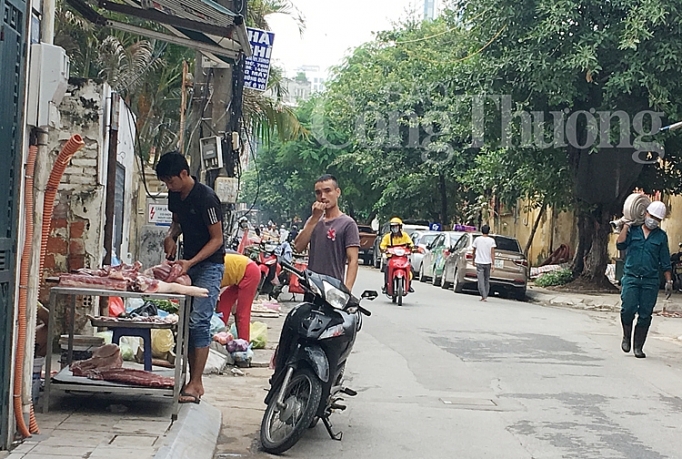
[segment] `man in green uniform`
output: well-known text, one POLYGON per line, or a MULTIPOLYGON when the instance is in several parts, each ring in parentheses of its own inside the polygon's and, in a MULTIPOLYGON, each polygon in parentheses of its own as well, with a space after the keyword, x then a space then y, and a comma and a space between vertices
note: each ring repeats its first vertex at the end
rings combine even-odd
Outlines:
POLYGON ((646 358, 643 348, 652 319, 652 314, 658 297, 660 270, 664 272, 666 282, 665 293, 670 293, 672 288, 670 254, 667 234, 660 228, 660 224, 667 214, 665 204, 659 201, 654 201, 648 207, 643 225, 633 227, 629 224, 625 224, 617 240, 617 249, 622 250, 627 250, 623 275, 621 282, 622 286, 621 297, 622 302, 621 319, 623 330, 622 350, 626 353, 630 352, 634 317, 638 315, 637 323, 634 332, 634 355, 638 358, 646 358))

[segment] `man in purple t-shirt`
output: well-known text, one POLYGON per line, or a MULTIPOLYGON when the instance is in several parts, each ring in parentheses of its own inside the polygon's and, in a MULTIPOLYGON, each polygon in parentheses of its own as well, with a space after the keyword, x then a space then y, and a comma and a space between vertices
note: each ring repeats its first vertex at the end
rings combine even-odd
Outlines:
POLYGON ((358 255, 360 244, 359 232, 356 222, 350 217, 341 212, 338 206, 338 200, 341 194, 336 177, 326 174, 318 179, 315 184, 316 201, 312 206, 312 214, 294 241, 295 250, 302 253, 310 243, 308 269, 317 273, 330 276, 342 281, 351 292, 356 279, 358 270, 358 255), (348 268, 346 272, 346 263, 348 268))

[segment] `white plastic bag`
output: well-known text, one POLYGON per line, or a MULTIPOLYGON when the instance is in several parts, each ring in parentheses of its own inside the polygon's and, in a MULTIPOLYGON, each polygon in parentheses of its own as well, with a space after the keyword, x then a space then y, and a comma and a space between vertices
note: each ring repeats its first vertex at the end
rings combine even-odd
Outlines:
POLYGON ((135 361, 135 356, 137 353, 139 348, 142 347, 142 339, 138 337, 134 337, 122 336, 119 342, 119 346, 123 360, 130 361, 135 361))

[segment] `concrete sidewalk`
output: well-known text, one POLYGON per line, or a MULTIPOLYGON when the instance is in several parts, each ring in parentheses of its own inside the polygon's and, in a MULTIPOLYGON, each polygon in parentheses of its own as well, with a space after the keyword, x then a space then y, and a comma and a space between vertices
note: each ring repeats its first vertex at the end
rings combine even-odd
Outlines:
POLYGON ((137 396, 122 396, 110 394, 100 394, 90 395, 57 393, 54 398, 53 409, 47 414, 36 413, 41 433, 26 440, 10 452, 8 459, 34 459, 50 457, 61 459, 73 458, 106 459, 165 459, 189 457, 186 451, 192 451, 191 457, 203 459, 212 458, 221 423, 221 413, 207 403, 182 405, 177 422, 171 423, 171 402, 159 397, 137 396))

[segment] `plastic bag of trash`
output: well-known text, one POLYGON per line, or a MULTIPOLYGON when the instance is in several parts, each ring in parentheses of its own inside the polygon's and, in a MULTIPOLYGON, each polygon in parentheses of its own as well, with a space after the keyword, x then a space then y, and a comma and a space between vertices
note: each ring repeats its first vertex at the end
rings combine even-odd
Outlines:
POLYGON ((240 339, 236 339, 227 343, 227 346, 228 352, 232 353, 237 352, 243 352, 247 350, 250 346, 250 345, 246 340, 240 339))
POLYGON ((226 330, 226 328, 225 324, 221 318, 218 314, 214 313, 211 319, 210 328, 210 332, 211 336, 216 335, 216 334, 226 330))
POLYGON ((174 337, 172 331, 168 329, 151 329, 152 355, 155 358, 164 358, 169 351, 173 350, 175 343, 174 337))
POLYGON ((250 327, 250 337, 253 350, 254 349, 265 349, 267 342, 267 325, 262 322, 253 322, 250 327))
POLYGON ((246 351, 241 351, 233 352, 230 354, 234 361, 237 366, 244 367, 249 367, 253 358, 254 354, 253 350, 249 347, 246 351))

